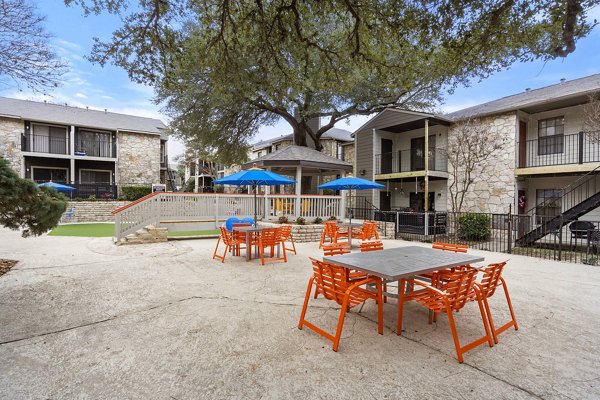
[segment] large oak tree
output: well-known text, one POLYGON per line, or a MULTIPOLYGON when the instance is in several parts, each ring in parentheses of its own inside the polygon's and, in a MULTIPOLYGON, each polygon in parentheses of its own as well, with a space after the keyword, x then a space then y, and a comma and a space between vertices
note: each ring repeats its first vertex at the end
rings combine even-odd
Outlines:
POLYGON ((310 138, 320 147, 319 138, 337 122, 353 115, 368 115, 388 107, 428 110, 435 106, 445 92, 476 79, 481 79, 520 60, 563 57, 572 52, 578 39, 586 35, 595 24, 586 22, 586 13, 598 0, 519 0, 497 1, 473 0, 454 1, 310 0, 143 0, 135 7, 126 8, 126 0, 66 0, 66 4, 79 3, 89 13, 110 12, 123 14, 124 23, 107 42, 97 40, 90 59, 101 64, 111 62, 126 69, 133 80, 153 86, 173 119, 172 128, 186 139, 193 138, 218 148, 220 153, 245 158, 245 145, 262 124, 269 124, 281 118, 290 124, 297 144, 305 145, 310 138), (312 129, 307 122, 316 116, 325 121, 320 130, 312 129))

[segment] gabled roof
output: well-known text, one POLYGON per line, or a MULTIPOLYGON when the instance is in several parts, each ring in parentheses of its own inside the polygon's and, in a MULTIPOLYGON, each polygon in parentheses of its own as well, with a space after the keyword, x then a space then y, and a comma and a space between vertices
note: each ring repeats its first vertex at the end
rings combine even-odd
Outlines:
POLYGON ((302 146, 290 145, 271 153, 265 155, 256 159, 248 161, 241 166, 244 168, 251 168, 255 163, 257 167, 273 166, 303 166, 326 169, 338 169, 352 171, 352 164, 336 158, 329 156, 311 148, 302 146))
MULTIPOLYGON (((344 129, 340 129, 334 127, 325 132, 321 137, 322 140, 332 139, 340 141, 353 141, 352 134, 351 132, 344 129)), ((274 138, 263 140, 253 144, 252 149, 257 150, 285 140, 293 140, 293 133, 284 135, 274 138)))
POLYGON ((445 116, 421 112, 391 108, 386 108, 368 121, 355 131, 352 135, 354 138, 357 132, 368 130, 377 129, 383 129, 394 133, 416 129, 423 126, 424 120, 427 119, 430 126, 439 125, 449 125, 452 121, 445 116))
POLYGON ((458 120, 471 117, 477 117, 522 109, 521 110, 532 113, 542 111, 544 104, 555 103, 554 107, 565 107, 585 103, 588 95, 600 90, 600 74, 593 75, 544 87, 537 89, 533 89, 454 112, 445 116, 454 120, 458 120))
POLYGON ((66 125, 71 125, 115 131, 127 131, 151 134, 161 134, 166 128, 165 124, 161 121, 157 119, 107 112, 86 109, 75 107, 59 105, 48 103, 0 97, 0 116, 42 122, 66 125))

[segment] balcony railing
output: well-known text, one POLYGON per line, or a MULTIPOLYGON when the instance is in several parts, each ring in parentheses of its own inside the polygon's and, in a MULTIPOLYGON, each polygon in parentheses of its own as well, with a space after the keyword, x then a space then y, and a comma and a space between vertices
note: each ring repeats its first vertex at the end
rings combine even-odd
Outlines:
MULTIPOLYGON (((395 152, 378 154, 375 157, 376 164, 375 169, 375 174, 384 174, 421 171, 425 169, 425 156, 422 149, 410 149, 408 150, 400 150, 395 152)), ((441 149, 429 150, 429 170, 436 171, 447 172, 447 154, 445 150, 441 149)))
POLYGON ((67 137, 56 137, 44 135, 37 135, 31 134, 23 137, 22 151, 57 154, 69 154, 69 146, 67 137))
POLYGON ((85 140, 77 139, 75 142, 75 155, 81 156, 102 157, 112 158, 116 157, 116 144, 110 140, 102 140, 98 139, 94 140, 85 140))
POLYGON ((522 168, 589 163, 596 162, 600 162, 600 132, 580 132, 575 134, 561 135, 544 137, 517 143, 517 167, 522 168))

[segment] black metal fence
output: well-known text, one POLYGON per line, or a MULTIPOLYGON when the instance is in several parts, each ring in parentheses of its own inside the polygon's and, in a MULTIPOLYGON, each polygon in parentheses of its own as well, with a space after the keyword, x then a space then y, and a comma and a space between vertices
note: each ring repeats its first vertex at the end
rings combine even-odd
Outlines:
MULTIPOLYGON (((91 200, 116 200, 120 198, 123 187, 134 186, 142 186, 147 187, 149 191, 152 185, 147 183, 122 183, 117 185, 108 183, 72 183, 55 181, 55 182, 75 188, 75 190, 62 192, 68 199, 91 200)), ((42 183, 46 181, 35 181, 38 183, 42 183)))
POLYGON ((411 241, 432 242, 437 241, 441 242, 463 244, 475 249, 530 256, 539 258, 595 265, 600 265, 600 221, 573 221, 563 220, 557 229, 545 229, 546 223, 556 217, 505 214, 479 213, 437 212, 422 213, 393 211, 371 211, 371 218, 364 209, 354 210, 355 215, 362 213, 369 219, 394 223, 397 238, 411 241), (532 243, 525 243, 521 239, 534 229, 541 229, 543 233, 541 237, 532 243))

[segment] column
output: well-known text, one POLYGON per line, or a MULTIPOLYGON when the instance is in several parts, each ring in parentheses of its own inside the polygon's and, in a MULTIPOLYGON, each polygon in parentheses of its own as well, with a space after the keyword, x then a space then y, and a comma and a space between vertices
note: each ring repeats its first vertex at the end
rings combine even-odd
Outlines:
POLYGON ((198 193, 199 178, 199 159, 197 159, 193 162, 195 163, 194 180, 194 192, 197 193, 198 193))
MULTIPOLYGON (((429 179, 428 175, 429 169, 429 134, 428 129, 429 131, 428 119, 425 119, 425 136, 424 153, 425 161, 424 174, 425 172, 424 181, 425 182, 424 189, 425 193, 424 194, 424 211, 427 213, 429 209, 429 202, 428 198, 429 188, 429 179)), ((426 228, 427 231, 427 225, 426 228)))
MULTIPOLYGON (((270 193, 270 186, 265 186, 265 194, 263 198, 264 200, 264 213, 263 215, 265 219, 269 216, 271 215, 270 211, 270 206, 271 202, 269 197, 270 193)), ((271 171, 271 167, 264 168, 268 171, 271 171)), ((275 215, 275 213, 272 214, 275 215)))
POLYGON ((70 182, 71 184, 75 183, 75 161, 73 157, 74 157, 75 144, 75 126, 72 125, 70 128, 69 143, 70 165, 70 182))
POLYGON ((300 217, 301 205, 300 194, 301 196, 302 167, 297 165, 296 170, 296 183, 295 192, 296 196, 295 203, 295 216, 296 218, 300 217))

